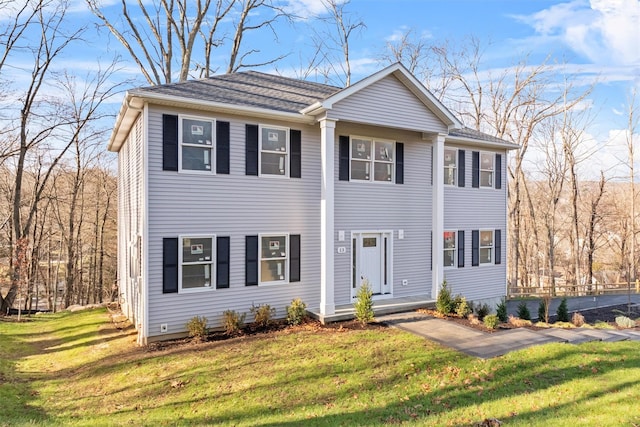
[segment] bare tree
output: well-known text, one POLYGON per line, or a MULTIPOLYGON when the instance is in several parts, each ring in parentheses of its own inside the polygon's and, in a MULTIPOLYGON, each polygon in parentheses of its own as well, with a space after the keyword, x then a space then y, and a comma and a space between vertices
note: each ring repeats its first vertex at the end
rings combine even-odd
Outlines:
POLYGON ((628 101, 627 121, 627 125, 625 134, 628 156, 629 178, 630 182, 631 196, 629 201, 630 205, 630 231, 631 235, 630 250, 630 268, 631 272, 629 280, 636 279, 636 257, 635 253, 636 245, 636 206, 635 171, 634 167, 635 157, 634 136, 640 122, 640 115, 638 111, 640 107, 637 103, 636 98, 637 93, 635 88, 633 88, 628 101))

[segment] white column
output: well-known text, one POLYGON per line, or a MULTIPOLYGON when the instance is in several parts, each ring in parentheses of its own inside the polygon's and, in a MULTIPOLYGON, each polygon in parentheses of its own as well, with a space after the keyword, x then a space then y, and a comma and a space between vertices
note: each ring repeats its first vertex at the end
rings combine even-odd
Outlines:
POLYGON ((334 290, 334 186, 335 178, 334 174, 335 130, 335 121, 325 118, 320 120, 321 138, 321 169, 322 178, 321 201, 321 288, 320 311, 321 315, 330 315, 335 313, 334 290))
POLYGON ((432 200, 432 230, 433 234, 432 251, 432 298, 436 300, 441 284, 444 279, 443 272, 443 244, 444 222, 444 147, 445 135, 439 134, 433 139, 433 157, 432 161, 433 173, 432 200))

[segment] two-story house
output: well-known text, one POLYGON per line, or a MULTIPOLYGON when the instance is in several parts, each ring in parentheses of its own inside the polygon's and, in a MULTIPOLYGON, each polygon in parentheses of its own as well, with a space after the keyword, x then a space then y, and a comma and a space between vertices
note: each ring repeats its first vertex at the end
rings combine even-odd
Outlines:
POLYGON ((516 145, 467 128, 400 64, 394 64, 346 88, 342 88, 250 71, 173 84, 135 89, 127 92, 107 148, 119 154, 118 278, 124 312, 138 328, 140 344, 184 334, 187 321, 196 315, 208 317, 210 326, 220 326, 224 310, 248 312, 252 305, 270 304, 281 318, 293 298, 301 298, 320 319, 330 319, 339 308, 350 307, 358 289, 365 280, 371 285, 377 304, 414 299, 433 302, 444 279, 469 300, 493 303, 506 294, 506 153, 516 145))

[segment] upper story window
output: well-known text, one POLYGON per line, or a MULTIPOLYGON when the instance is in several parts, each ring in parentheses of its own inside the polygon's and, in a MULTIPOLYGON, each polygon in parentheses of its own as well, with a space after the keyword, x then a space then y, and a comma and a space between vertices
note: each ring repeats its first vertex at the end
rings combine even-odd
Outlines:
POLYGON ((275 283, 285 283, 289 281, 288 274, 289 271, 288 267, 289 255, 288 246, 288 235, 260 235, 260 284, 275 283))
POLYGON ((289 129, 280 127, 260 125, 259 135, 260 175, 271 175, 289 177, 289 172, 288 168, 289 162, 289 129))
POLYGON ((487 187, 492 188, 494 181, 494 164, 495 154, 491 153, 480 152, 480 187, 487 187))
POLYGON ((457 150, 445 148, 444 151, 444 184, 453 186, 457 185, 457 150))
POLYGON ((492 264, 492 256, 494 244, 494 234, 493 230, 480 230, 480 237, 479 258, 480 264, 492 264))
POLYGON ((214 120, 188 116, 180 116, 179 125, 179 142, 180 146, 179 155, 179 159, 180 171, 193 171, 210 173, 214 173, 213 165, 214 147, 214 120))
POLYGON ((444 262, 444 267, 456 267, 456 231, 445 231, 444 234, 443 258, 444 262))
POLYGON ((351 170, 350 180, 392 182, 394 169, 394 141, 380 140, 358 137, 352 137, 350 154, 351 170))
POLYGON ((213 242, 216 236, 210 235, 205 235, 201 236, 180 236, 179 268, 180 268, 180 292, 206 289, 211 289, 213 284, 214 270, 213 242))

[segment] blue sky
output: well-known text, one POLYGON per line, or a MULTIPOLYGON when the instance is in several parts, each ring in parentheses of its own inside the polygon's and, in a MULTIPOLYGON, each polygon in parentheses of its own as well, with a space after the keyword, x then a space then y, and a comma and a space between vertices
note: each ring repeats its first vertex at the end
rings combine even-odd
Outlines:
MULTIPOLYGON (((595 118, 589 127, 585 151, 599 153, 589 160, 589 169, 607 169, 614 175, 623 173, 622 169, 613 171, 618 158, 623 158, 627 150, 621 145, 626 119, 623 113, 632 87, 640 88, 640 0, 572 0, 566 1, 518 0, 353 0, 346 10, 366 24, 366 28, 351 38, 351 54, 354 82, 385 66, 378 60, 385 43, 408 29, 428 43, 445 41, 460 45, 468 35, 479 39, 484 47, 484 66, 493 69, 507 69, 528 54, 528 64, 536 65, 548 58, 552 62, 564 63, 575 84, 584 88, 595 83, 594 91, 585 102, 584 108, 590 109, 595 118)), ((146 85, 135 65, 117 42, 105 30, 101 32, 92 29, 86 34, 91 47, 82 46, 67 52, 61 67, 70 67, 76 70, 90 70, 99 58, 105 63, 113 53, 120 52, 124 61, 122 70, 115 79, 136 78, 134 85, 146 85)), ((260 49, 264 59, 288 53, 288 57, 278 63, 277 69, 281 72, 300 67, 305 52, 309 47, 309 38, 302 19, 295 26, 279 25, 277 42, 268 32, 248 38, 251 46, 260 49)), ((280 0, 303 16, 322 11, 320 0, 280 0)), ((72 0, 72 18, 78 22, 95 21, 83 0, 72 0)), ((117 16, 120 9, 119 0, 101 0, 108 15, 117 16)), ((261 71, 274 72, 275 66, 265 66, 261 71)), ((112 108, 118 109, 120 98, 115 99, 112 108)), ((535 163, 535 153, 530 157, 535 163)))

